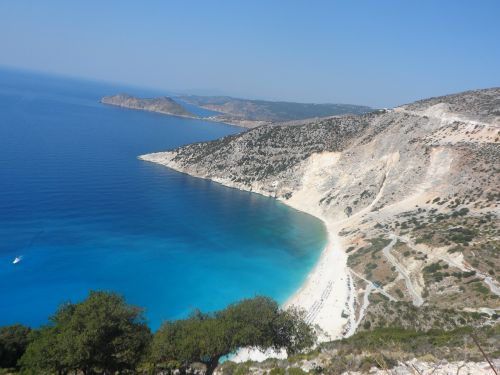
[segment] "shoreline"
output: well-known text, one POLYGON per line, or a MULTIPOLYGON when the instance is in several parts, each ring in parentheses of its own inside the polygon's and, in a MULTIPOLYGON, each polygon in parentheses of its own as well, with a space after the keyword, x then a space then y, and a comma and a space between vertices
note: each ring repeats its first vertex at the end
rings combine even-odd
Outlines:
POLYGON ((323 332, 319 335, 319 341, 323 342, 341 338, 354 332, 356 325, 354 306, 355 298, 352 292, 354 288, 353 280, 347 268, 347 256, 341 243, 337 228, 334 223, 324 217, 294 204, 290 204, 283 200, 279 201, 301 212, 309 214, 322 221, 326 228, 327 234, 327 242, 313 268, 308 274, 304 282, 287 300, 283 305, 285 308, 296 306, 307 310, 306 321, 314 325, 318 325, 323 332))
MULTIPOLYGON (((261 190, 235 184, 231 182, 218 179, 211 179, 200 175, 189 173, 175 163, 166 158, 166 153, 161 152, 138 156, 140 160, 156 163, 181 173, 185 173, 192 177, 203 178, 220 184, 224 186, 244 191, 248 191, 272 198, 298 211, 309 214, 322 221, 327 231, 327 242, 320 255, 318 260, 300 287, 291 295, 287 299, 282 306, 286 308, 294 306, 304 309, 306 313, 306 321, 314 325, 318 325, 322 331, 319 336, 319 342, 329 341, 354 334, 357 325, 354 307, 356 301, 354 284, 353 279, 347 267, 347 256, 342 245, 335 222, 328 219, 322 213, 315 210, 305 201, 299 198, 287 200, 277 198, 261 190)), ((248 359, 247 355, 242 356, 238 355, 238 359, 248 359)), ((265 354, 257 350, 259 357, 265 354)))
MULTIPOLYGON (((298 211, 309 214, 322 221, 326 228, 327 234, 327 243, 321 251, 320 257, 300 287, 281 305, 285 308, 298 307, 306 310, 306 321, 311 324, 319 326, 318 343, 331 341, 354 334, 357 324, 354 308, 355 299, 353 278, 347 269, 347 256, 341 245, 335 226, 323 218, 280 199, 275 199, 298 211), (345 310, 349 311, 346 317, 342 314, 345 310)), ((276 351, 269 349, 263 352, 253 348, 241 348, 230 360, 237 363, 243 363, 247 361, 263 361, 269 358, 286 359, 287 355, 284 350, 276 351)), ((269 195, 258 193, 265 196, 270 197, 269 195)))
MULTIPOLYGON (((203 117, 195 115, 189 115, 177 114, 169 112, 132 107, 123 105, 105 102, 101 100, 98 102, 104 105, 125 109, 159 114, 166 116, 170 116, 188 119, 204 121, 222 124, 248 130, 263 126, 296 126, 318 121, 344 116, 350 114, 335 115, 323 117, 317 117, 293 120, 282 121, 260 120, 239 119, 233 117, 228 113, 222 113, 218 115, 203 117)), ((204 107, 199 107, 203 109, 209 109, 204 107)))
POLYGON ((188 119, 205 121, 209 122, 218 123, 243 129, 251 129, 255 127, 263 125, 257 121, 250 120, 230 121, 223 118, 219 118, 215 116, 202 117, 194 115, 189 115, 177 114, 169 112, 154 110, 138 108, 117 104, 108 103, 101 100, 100 99, 99 103, 108 106, 137 111, 153 113, 166 116, 171 116, 175 117, 188 119), (249 123, 245 126, 244 123, 249 123))

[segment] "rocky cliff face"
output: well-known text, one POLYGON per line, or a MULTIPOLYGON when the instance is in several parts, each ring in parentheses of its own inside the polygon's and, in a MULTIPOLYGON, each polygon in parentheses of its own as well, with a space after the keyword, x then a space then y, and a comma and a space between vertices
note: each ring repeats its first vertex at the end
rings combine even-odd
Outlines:
POLYGON ((164 97, 148 99, 137 98, 126 94, 118 94, 120 95, 106 96, 101 99, 101 103, 132 109, 148 111, 180 116, 197 117, 186 110, 182 106, 172 99, 168 97, 164 97))
POLYGON ((342 315, 330 319, 345 319, 343 334, 359 329, 389 324, 430 328, 438 319, 421 307, 453 310, 447 321, 453 327, 472 320, 495 320, 500 306, 500 222, 500 88, 494 88, 429 99, 393 109, 374 112, 365 115, 340 117, 299 126, 262 127, 211 142, 192 144, 171 151, 143 156, 144 160, 152 161, 195 176, 211 179, 225 185, 269 195, 323 219, 338 238, 345 255, 348 277, 352 282, 342 315))

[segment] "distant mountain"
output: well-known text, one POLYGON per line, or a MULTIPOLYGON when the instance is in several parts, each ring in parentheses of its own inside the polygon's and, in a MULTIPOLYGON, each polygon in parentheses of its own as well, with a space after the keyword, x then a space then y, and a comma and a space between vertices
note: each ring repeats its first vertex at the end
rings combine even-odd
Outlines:
POLYGON ((145 99, 134 97, 127 94, 119 94, 112 96, 106 96, 101 99, 101 103, 132 109, 142 110, 172 115, 191 117, 198 117, 191 113, 170 97, 164 97, 145 99))
POLYGON ((181 96, 180 98, 185 101, 201 107, 228 115, 240 120, 272 122, 281 122, 334 116, 348 114, 362 114, 373 111, 371 107, 346 104, 318 104, 275 101, 253 100, 236 98, 225 96, 181 96))

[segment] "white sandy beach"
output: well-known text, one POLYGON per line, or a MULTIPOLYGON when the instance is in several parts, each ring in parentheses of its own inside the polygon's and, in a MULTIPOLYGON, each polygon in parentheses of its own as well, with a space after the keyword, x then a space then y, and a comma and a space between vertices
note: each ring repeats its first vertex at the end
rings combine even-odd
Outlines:
MULTIPOLYGON (((313 325, 318 325, 322 332, 319 337, 319 341, 323 342, 342 337, 346 333, 354 334, 355 322, 353 304, 354 300, 348 296, 355 294, 349 292, 353 287, 351 278, 346 267, 346 255, 341 246, 337 233, 334 228, 326 224, 328 232, 328 242, 314 268, 307 277, 303 285, 285 302, 284 307, 296 306, 305 309, 307 313, 306 320, 313 325), (349 319, 350 324, 346 326, 350 332, 344 331, 344 326, 349 319), (349 316, 343 315, 344 308, 349 316)), ((286 358, 285 351, 277 352, 268 349, 265 353, 255 349, 241 349, 231 360, 235 362, 261 361, 267 358, 286 358)))
MULTIPOLYGON (((322 332, 319 336, 319 342, 328 341, 351 335, 355 332, 357 325, 354 307, 356 295, 352 277, 347 267, 347 257, 338 234, 339 230, 335 221, 324 216, 319 204, 321 187, 326 170, 334 167, 338 160, 340 153, 324 153, 312 155, 307 162, 306 171, 302 179, 302 187, 294 193, 291 199, 282 202, 298 210, 316 217, 323 221, 326 227, 328 238, 326 246, 323 250, 317 263, 300 288, 285 302, 284 307, 296 306, 303 309, 307 312, 306 320, 311 324, 319 326, 322 332)), ((271 357, 282 358, 286 356, 283 352, 277 353, 270 351, 263 353, 257 350, 246 350, 240 350, 232 361, 243 362, 247 360, 261 360, 271 357)))
MULTIPOLYGON (((347 257, 341 246, 337 233, 333 227, 326 224, 328 232, 328 242, 313 270, 309 274, 303 285, 285 302, 284 307, 296 306, 304 309, 307 313, 306 319, 309 323, 319 326, 322 332, 319 336, 319 342, 329 341, 355 332, 354 297, 354 288, 352 279, 346 267, 346 261, 347 257)), ((267 358, 286 358, 286 353, 269 350, 264 352, 254 349, 241 349, 231 360, 237 362, 244 362, 249 360, 261 361, 267 358)))
POLYGON ((327 245, 323 251, 318 262, 301 287, 285 302, 285 307, 292 306, 297 306, 307 311, 306 321, 319 326, 324 333, 319 337, 321 341, 331 340, 343 336, 344 332, 344 327, 347 322, 347 316, 353 315, 353 307, 349 291, 353 287, 351 278, 346 267, 346 255, 341 246, 335 231, 327 225, 329 238, 327 245))
POLYGON ((307 321, 320 327, 323 333, 319 338, 321 342, 342 337, 353 333, 355 326, 354 300, 355 296, 352 278, 347 268, 347 257, 338 235, 339 228, 335 224, 334 220, 325 216, 319 204, 322 195, 321 191, 325 175, 329 175, 330 170, 334 168, 340 157, 339 153, 326 152, 318 154, 314 154, 307 160, 300 190, 295 192, 290 200, 283 202, 294 208, 312 215, 318 218, 324 222, 328 233, 328 242, 320 257, 318 262, 301 287, 284 305, 289 306, 295 305, 307 310, 307 321))

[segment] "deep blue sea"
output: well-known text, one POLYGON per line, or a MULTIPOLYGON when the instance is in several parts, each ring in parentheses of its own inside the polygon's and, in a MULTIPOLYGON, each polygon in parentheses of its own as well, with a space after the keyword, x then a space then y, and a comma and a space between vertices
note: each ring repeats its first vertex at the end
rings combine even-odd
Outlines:
POLYGON ((122 293, 130 303, 144 307, 150 325, 155 330, 163 320, 184 317, 194 308, 213 311, 241 298, 262 294, 284 301, 302 282, 315 263, 326 240, 325 228, 319 220, 294 210, 272 199, 224 187, 214 183, 175 172, 164 167, 138 160, 138 155, 172 148, 187 143, 218 138, 242 130, 227 125, 110 107, 98 103, 101 96, 121 92, 149 96, 163 94, 146 90, 3 69, 0 73, 0 325, 20 323, 36 326, 43 324, 62 302, 82 300, 90 290, 107 290, 122 293), (21 255, 23 260, 15 265, 11 262, 21 255))

